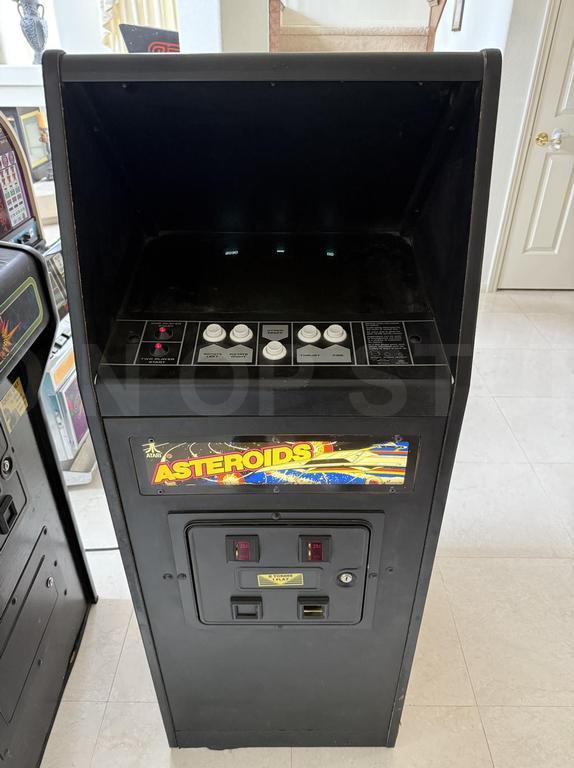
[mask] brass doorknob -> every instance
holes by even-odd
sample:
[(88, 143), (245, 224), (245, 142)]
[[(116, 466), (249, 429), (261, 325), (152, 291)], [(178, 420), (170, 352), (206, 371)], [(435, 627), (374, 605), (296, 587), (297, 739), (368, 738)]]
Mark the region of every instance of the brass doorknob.
[(535, 138), (535, 142), (538, 146), (543, 147), (549, 146), (549, 148), (556, 151), (560, 149), (562, 145), (562, 140), (566, 133), (563, 129), (555, 129), (550, 136), (547, 132), (539, 132)]

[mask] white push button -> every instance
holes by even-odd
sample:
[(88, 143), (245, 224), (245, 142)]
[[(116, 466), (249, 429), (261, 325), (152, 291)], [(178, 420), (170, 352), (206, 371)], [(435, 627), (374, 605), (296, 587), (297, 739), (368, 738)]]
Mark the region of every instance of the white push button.
[(205, 341), (212, 342), (219, 342), (224, 340), (226, 336), (226, 332), (221, 325), (213, 323), (208, 325), (205, 329), (203, 333), (203, 337)]
[(298, 336), (299, 340), (305, 343), (311, 343), (315, 342), (319, 340), (321, 335), (319, 330), (313, 325), (308, 324), (303, 326), (298, 332)]
[(341, 325), (335, 324), (331, 324), (324, 332), (324, 336), (325, 340), (331, 343), (339, 343), (344, 342), (347, 337), (347, 333)]
[(253, 338), (253, 332), (247, 325), (243, 324), (238, 324), (231, 330), (230, 334), (230, 338), (233, 342), (240, 343), (245, 343)]
[(271, 341), (262, 349), (263, 355), (266, 359), (275, 361), (283, 359), (287, 355), (287, 350), (285, 346), (279, 341)]

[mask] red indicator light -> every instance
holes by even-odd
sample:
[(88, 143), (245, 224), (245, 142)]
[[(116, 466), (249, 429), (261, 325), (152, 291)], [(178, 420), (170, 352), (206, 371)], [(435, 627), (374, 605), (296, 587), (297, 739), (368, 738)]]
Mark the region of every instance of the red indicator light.
[(307, 542), (307, 561), (323, 561), (323, 541), (318, 541), (311, 540)]
[(234, 540), (234, 559), (237, 561), (251, 561), (251, 546), (250, 541), (246, 540)]
[(162, 334), (167, 332), (167, 328), (164, 326), (160, 326), (158, 330), (159, 330), (160, 334), (161, 332)]
[(158, 342), (154, 344), (154, 348), (158, 350), (161, 350), (163, 347), (164, 346), (160, 343)]

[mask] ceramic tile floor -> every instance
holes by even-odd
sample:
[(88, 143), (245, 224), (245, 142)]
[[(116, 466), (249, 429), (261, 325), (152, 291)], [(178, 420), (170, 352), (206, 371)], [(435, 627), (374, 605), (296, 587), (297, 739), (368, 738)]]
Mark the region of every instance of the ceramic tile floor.
[(253, 749), (217, 752), (168, 749), (120, 561), (99, 483), (72, 492), (85, 545), (90, 550), (89, 558), (102, 599), (94, 609), (42, 763), (43, 768), (185, 768), (189, 767), (280, 768), (339, 768), (574, 768), (574, 292), (506, 292), (481, 297), (475, 372), (440, 543), (397, 747), (393, 749)]

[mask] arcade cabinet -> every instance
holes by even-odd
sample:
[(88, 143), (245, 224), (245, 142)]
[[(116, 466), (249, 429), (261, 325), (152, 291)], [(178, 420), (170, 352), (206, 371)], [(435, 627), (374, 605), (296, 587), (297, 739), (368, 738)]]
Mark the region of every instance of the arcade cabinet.
[[(0, 241), (0, 664), (0, 763), (21, 768), (32, 768), (38, 765), (77, 649), (90, 603), (96, 601), (71, 513), (68, 499), (37, 394), (56, 328), (56, 317), (42, 256), (30, 248)], [(15, 207), (29, 204), (24, 200), (4, 209), (3, 215), (14, 216)], [(3, 168), (13, 174), (10, 156)]]
[(21, 145), (7, 118), (0, 111), (0, 240), (31, 245), (41, 252), (47, 267), (50, 286), (57, 310), (58, 327), (41, 387), (41, 396), (53, 441), (67, 485), (83, 484), (91, 481), (95, 467), (95, 460), (85, 414), (78, 387), (68, 308), (61, 242), (59, 239), (46, 246), (35, 199), (30, 168)]
[(89, 433), (85, 412), (79, 391), (69, 313), (61, 242), (59, 239), (42, 252), (46, 265), (59, 320), (57, 332), (46, 368), (41, 390), (41, 398), (44, 405), (49, 427), (66, 484), (70, 486), (85, 484), (92, 481), (96, 465), (94, 452)]
[(41, 223), (33, 193), (32, 178), (24, 152), (7, 118), (0, 111), (0, 240), (41, 248), (44, 242)]
[(396, 739), (469, 386), (500, 72), (499, 53), (455, 54), (75, 56), (53, 51), (44, 56), (44, 73), (79, 382), (167, 734), (172, 747), (393, 745)]

